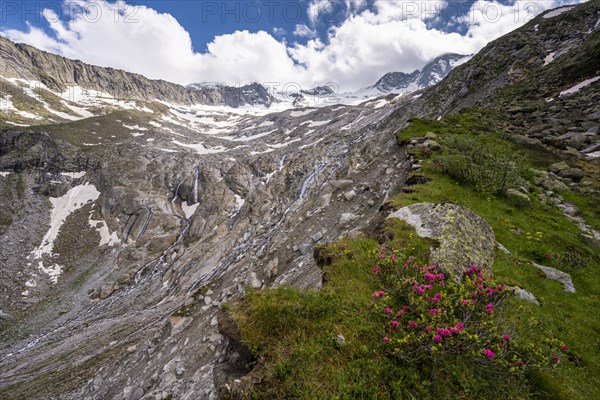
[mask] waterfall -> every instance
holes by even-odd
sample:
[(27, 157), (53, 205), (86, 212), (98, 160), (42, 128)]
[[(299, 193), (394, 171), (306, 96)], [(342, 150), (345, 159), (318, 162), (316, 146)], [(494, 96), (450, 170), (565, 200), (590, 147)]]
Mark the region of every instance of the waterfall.
[(195, 177), (193, 191), (193, 198), (194, 204), (198, 203), (199, 202), (198, 195), (199, 185), (199, 181), (200, 167), (196, 166), (194, 170)]

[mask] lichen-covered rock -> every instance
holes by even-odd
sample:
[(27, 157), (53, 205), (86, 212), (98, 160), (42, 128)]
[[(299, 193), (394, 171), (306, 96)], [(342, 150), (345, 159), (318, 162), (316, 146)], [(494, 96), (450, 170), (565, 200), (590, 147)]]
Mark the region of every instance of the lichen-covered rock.
[(508, 199), (514, 204), (519, 207), (526, 208), (532, 206), (532, 202), (528, 195), (518, 190), (514, 189), (508, 189), (506, 192)]
[(463, 271), (475, 264), (491, 275), (496, 240), (493, 230), (486, 221), (472, 211), (460, 205), (449, 204), (419, 203), (402, 208), (391, 214), (388, 218), (395, 218), (405, 221), (414, 227), (419, 236), (433, 239), (439, 242), (439, 246), (430, 248), (430, 263), (437, 266), (454, 275), (459, 281)]

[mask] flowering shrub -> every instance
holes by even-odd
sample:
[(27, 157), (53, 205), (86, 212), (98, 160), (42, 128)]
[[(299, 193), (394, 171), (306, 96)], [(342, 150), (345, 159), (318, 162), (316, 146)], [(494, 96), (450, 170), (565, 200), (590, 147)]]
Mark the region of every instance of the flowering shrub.
[(455, 278), (444, 273), (436, 266), (420, 266), (412, 256), (402, 260), (398, 252), (386, 247), (380, 247), (377, 253), (377, 261), (372, 271), (383, 287), (373, 294), (374, 306), (386, 327), (387, 333), (382, 339), (391, 355), (406, 360), (413, 360), (425, 357), (441, 360), (451, 354), (459, 354), (469, 357), (479, 365), (493, 367), (499, 366), (517, 374), (528, 368), (541, 368), (555, 365), (561, 360), (560, 353), (568, 348), (563, 344), (549, 338), (539, 343), (522, 343), (512, 338), (514, 334), (502, 319), (501, 309), (509, 292), (506, 287), (496, 282), (479, 268), (474, 266), (465, 271), (458, 284)]

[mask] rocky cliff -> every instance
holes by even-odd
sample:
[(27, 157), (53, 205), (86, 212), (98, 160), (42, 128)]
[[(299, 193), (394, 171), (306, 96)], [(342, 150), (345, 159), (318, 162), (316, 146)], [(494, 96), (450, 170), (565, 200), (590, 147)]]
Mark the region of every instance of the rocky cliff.
[[(1, 328), (0, 395), (13, 399), (181, 399), (216, 398), (219, 386), (225, 383), (239, 354), (219, 331), (218, 308), (250, 287), (258, 289), (273, 286), (320, 287), (322, 275), (313, 258), (314, 245), (374, 230), (389, 213), (388, 199), (403, 188), (405, 176), (416, 167), (393, 135), (412, 118), (426, 116), (435, 119), (468, 107), (487, 107), (506, 119), (506, 130), (519, 138), (586, 162), (588, 177), (598, 165), (594, 150), (585, 149), (598, 144), (598, 33), (599, 1), (592, 1), (553, 18), (540, 16), (522, 28), (490, 44), (466, 64), (456, 67), (441, 84), (414, 95), (390, 96), (355, 106), (333, 105), (327, 107), (246, 113), (203, 105), (229, 104), (223, 94), (182, 87), (119, 71), (84, 65), (1, 39), (3, 100), (0, 116), (0, 196)], [(74, 85), (114, 96), (81, 97), (59, 102), (51, 95)], [(581, 136), (559, 137), (564, 128), (585, 136), (580, 147), (568, 142)], [(547, 127), (555, 128), (557, 140), (535, 137)], [(255, 86), (248, 98), (268, 99)], [(27, 82), (40, 80), (45, 88), (32, 88)], [(17, 99), (15, 89), (24, 90), (24, 99)]]
[(186, 105), (194, 104), (221, 105), (236, 107), (249, 104), (269, 106), (274, 100), (261, 85), (253, 84), (235, 88), (217, 85), (197, 85), (189, 88), (161, 80), (150, 80), (140, 75), (116, 69), (99, 67), (68, 59), (36, 49), (27, 45), (14, 43), (0, 36), (0, 76), (8, 78), (18, 78), (39, 81), (55, 92), (63, 92), (71, 86), (78, 86), (85, 89), (107, 93), (118, 99), (127, 99), (171, 102)]

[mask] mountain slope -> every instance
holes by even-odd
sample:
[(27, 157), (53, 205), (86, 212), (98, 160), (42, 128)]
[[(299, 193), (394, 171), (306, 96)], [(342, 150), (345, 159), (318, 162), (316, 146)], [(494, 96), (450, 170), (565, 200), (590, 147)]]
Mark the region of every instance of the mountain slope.
[(237, 88), (206, 86), (186, 87), (161, 80), (150, 80), (140, 75), (111, 68), (106, 68), (89, 65), (77, 60), (71, 60), (39, 50), (27, 45), (16, 44), (0, 36), (0, 57), (3, 61), (0, 65), (0, 75), (6, 78), (17, 78), (38, 81), (51, 90), (62, 93), (71, 86), (77, 86), (84, 89), (107, 93), (118, 99), (122, 99), (171, 102), (184, 105), (198, 104), (213, 105), (226, 105), (232, 107), (238, 107), (244, 105), (270, 105), (273, 100), (263, 87), (255, 84)]
[[(377, 230), (390, 207), (388, 201), (404, 188), (406, 177), (418, 164), (396, 141), (395, 133), (420, 116), (436, 120), (469, 107), (488, 108), (501, 128), (528, 146), (541, 146), (547, 159), (577, 160), (590, 187), (571, 181), (573, 190), (597, 197), (597, 160), (569, 144), (574, 135), (546, 143), (536, 136), (553, 126), (586, 134), (582, 145), (598, 143), (598, 80), (567, 96), (560, 93), (597, 76), (598, 0), (552, 18), (538, 17), (524, 27), (492, 43), (433, 88), (400, 97), (392, 95), (353, 106), (309, 107), (270, 113), (236, 110), (195, 104), (194, 91), (117, 72), (85, 66), (27, 48), (2, 43), (5, 53), (18, 55), (0, 74), (10, 91), (25, 81), (39, 80), (58, 93), (70, 82), (114, 93), (122, 83), (136, 101), (128, 103), (100, 98), (72, 121), (51, 113), (38, 123), (13, 111), (2, 113), (0, 141), (0, 252), (2, 261), (0, 395), (11, 399), (200, 398), (216, 398), (220, 386), (240, 373), (238, 348), (220, 331), (219, 306), (241, 296), (246, 289), (288, 285), (313, 288), (322, 285), (322, 273), (313, 258), (314, 246), (346, 236), (354, 237)], [(22, 113), (48, 109), (26, 93), (22, 106), (12, 91), (9, 103)], [(55, 103), (48, 97), (44, 100), (50, 109), (68, 114), (85, 106), (84, 101)], [(48, 76), (35, 71), (35, 65), (45, 65)], [(555, 50), (557, 63), (543, 61)], [(224, 104), (217, 94), (213, 104)], [(75, 76), (80, 67), (88, 73)]]

